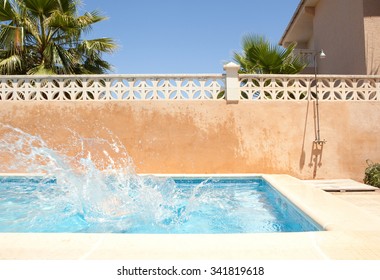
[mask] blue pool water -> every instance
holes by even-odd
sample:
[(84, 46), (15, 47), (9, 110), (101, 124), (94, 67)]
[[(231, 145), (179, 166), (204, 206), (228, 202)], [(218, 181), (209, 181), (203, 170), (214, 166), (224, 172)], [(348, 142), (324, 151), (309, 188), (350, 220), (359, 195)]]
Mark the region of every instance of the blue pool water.
[(299, 232), (322, 230), (319, 226), (285, 198), (261, 177), (213, 178), (193, 178), (189, 177), (173, 178), (159, 178), (151, 176), (128, 175), (128, 177), (105, 176), (102, 180), (85, 181), (74, 178), (77, 184), (69, 184), (56, 178), (46, 177), (0, 177), (0, 232), (61, 232), (108, 233), (210, 233), (214, 234), (229, 233)]

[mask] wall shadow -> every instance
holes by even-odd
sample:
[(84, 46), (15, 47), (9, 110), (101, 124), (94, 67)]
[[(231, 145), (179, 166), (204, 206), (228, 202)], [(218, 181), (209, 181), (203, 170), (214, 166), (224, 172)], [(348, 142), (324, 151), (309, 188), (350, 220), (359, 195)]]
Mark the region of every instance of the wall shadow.
[(311, 154), (310, 158), (309, 167), (313, 168), (313, 178), (314, 180), (317, 176), (317, 174), (318, 168), (322, 167), (322, 160), (324, 144), (323, 142), (317, 142), (313, 141), (312, 145)]

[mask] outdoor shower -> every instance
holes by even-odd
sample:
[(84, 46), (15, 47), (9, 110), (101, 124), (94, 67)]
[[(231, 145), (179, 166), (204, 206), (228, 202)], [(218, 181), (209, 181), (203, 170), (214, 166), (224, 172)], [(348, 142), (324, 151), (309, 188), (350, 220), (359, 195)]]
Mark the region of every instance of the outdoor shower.
[(315, 90), (316, 102), (315, 101), (316, 109), (316, 137), (314, 141), (317, 145), (322, 145), (326, 143), (326, 140), (321, 140), (320, 135), (320, 125), (319, 106), (319, 99), (318, 90), (317, 71), (318, 71), (317, 64), (317, 58), (323, 59), (327, 56), (326, 55), (322, 49), (314, 54), (314, 74), (315, 86), (316, 92)]

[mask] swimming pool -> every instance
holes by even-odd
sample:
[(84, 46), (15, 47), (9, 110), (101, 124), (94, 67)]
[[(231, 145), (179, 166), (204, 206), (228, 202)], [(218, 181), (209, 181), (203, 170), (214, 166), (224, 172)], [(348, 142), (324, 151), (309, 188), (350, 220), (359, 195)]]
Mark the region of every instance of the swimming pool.
[(127, 180), (111, 176), (104, 176), (104, 182), (96, 185), (82, 184), (78, 187), (66, 185), (55, 178), (12, 176), (0, 177), (0, 232), (71, 232), (94, 233), (173, 233), (210, 234), (243, 233), (288, 232), (317, 231), (322, 228), (285, 198), (260, 176), (238, 177), (175, 177), (169, 178), (150, 176), (129, 175)]

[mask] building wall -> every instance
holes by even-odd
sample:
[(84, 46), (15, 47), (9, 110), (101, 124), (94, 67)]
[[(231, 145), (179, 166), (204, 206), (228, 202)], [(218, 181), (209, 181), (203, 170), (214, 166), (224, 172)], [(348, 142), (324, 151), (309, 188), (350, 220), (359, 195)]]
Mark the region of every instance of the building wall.
[(314, 25), (314, 48), (318, 50), (324, 48), (327, 58), (319, 63), (319, 72), (325, 74), (367, 74), (366, 67), (366, 55), (363, 13), (363, 1), (353, 0), (320, 0), (315, 10)]
[(364, 0), (364, 27), (365, 31), (366, 55), (367, 70), (367, 74), (374, 74), (372, 75), (380, 74), (380, 12), (380, 1), (376, 0)]
[[(305, 101), (269, 101), (263, 102), (241, 101), (237, 104), (228, 104), (222, 101), (144, 101), (122, 102), (1, 102), (0, 115), (0, 144), (9, 128), (3, 126), (9, 125), (34, 135), (40, 135), (49, 146), (73, 157), (82, 151), (79, 139), (91, 139), (102, 138), (110, 140), (118, 137), (135, 164), (138, 173), (283, 173), (306, 179), (319, 178), (352, 178), (359, 181), (363, 179), (366, 160), (380, 161), (380, 143), (378, 139), (380, 132), (380, 102), (330, 102), (320, 101), (320, 112), (321, 138), (328, 141), (323, 147), (314, 145), (315, 133), (315, 103)], [(92, 149), (92, 159), (98, 159), (104, 157), (102, 145), (94, 141), (87, 149)], [(11, 155), (2, 155), (0, 172), (6, 172)], [(112, 156), (116, 162), (125, 159), (126, 155), (114, 152)]]

